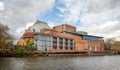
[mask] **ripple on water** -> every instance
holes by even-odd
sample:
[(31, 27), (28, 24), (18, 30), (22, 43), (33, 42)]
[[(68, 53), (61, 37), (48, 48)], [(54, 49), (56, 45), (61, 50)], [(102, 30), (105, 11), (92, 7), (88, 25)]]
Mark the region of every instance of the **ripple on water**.
[(120, 61), (119, 63), (120, 56), (97, 56), (95, 57), (35, 57), (19, 58), (12, 57), (10, 58), (0, 58), (0, 70), (120, 70)]

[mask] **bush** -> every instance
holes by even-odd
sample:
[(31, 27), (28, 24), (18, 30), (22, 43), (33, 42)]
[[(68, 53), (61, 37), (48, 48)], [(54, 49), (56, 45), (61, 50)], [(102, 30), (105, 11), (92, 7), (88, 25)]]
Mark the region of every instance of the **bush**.
[(26, 48), (25, 49), (30, 52), (33, 52), (31, 51), (36, 50), (36, 48), (33, 40), (28, 39), (26, 42), (26, 47), (25, 45)]
[(24, 56), (25, 50), (26, 49), (22, 46), (19, 46), (16, 48), (15, 55), (19, 57)]

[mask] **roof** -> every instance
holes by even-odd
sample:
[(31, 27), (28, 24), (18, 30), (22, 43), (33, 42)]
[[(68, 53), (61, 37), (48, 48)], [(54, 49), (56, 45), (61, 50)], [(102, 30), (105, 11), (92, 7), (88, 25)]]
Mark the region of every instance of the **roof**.
[(41, 21), (37, 20), (34, 24), (27, 29), (26, 32), (41, 32), (41, 30), (45, 28), (50, 29), (50, 28), (46, 22)]
[(103, 37), (90, 35), (86, 35), (75, 32), (70, 31), (68, 30), (64, 30), (60, 32), (65, 32), (76, 35), (83, 36), (88, 36), (100, 38), (104, 38)]
[(35, 33), (33, 32), (26, 32), (23, 34), (23, 38), (27, 38), (25, 37), (29, 38), (33, 38)]

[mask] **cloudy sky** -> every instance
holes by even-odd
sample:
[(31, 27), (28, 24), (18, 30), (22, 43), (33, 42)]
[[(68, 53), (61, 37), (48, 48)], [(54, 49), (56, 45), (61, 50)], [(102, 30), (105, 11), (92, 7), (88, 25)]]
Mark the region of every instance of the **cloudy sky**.
[(19, 38), (24, 31), (26, 29), (31, 25), (37, 20), (48, 22), (49, 26), (52, 27), (55, 25), (59, 25), (63, 23), (69, 24), (75, 26), (76, 26), (78, 31), (85, 31), (92, 35), (102, 36), (106, 38), (111, 37), (118, 37), (116, 38), (120, 39), (120, 0), (0, 0), (0, 23), (4, 24), (9, 26), (10, 30), (9, 32), (14, 35), (15, 39)]

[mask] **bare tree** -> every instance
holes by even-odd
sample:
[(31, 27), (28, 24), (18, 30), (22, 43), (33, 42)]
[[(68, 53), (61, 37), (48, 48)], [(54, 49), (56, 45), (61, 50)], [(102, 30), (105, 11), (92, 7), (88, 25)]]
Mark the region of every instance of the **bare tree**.
[(116, 41), (114, 47), (113, 46), (113, 51), (120, 52), (120, 41)]
[(107, 38), (105, 41), (105, 45), (106, 51), (111, 51), (112, 47), (113, 48), (115, 44), (115, 38)]

